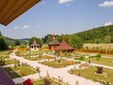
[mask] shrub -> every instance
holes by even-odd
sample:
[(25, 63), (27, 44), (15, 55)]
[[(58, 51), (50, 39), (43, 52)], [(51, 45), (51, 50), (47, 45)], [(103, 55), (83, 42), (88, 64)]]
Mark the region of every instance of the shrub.
[(44, 81), (44, 85), (51, 85), (51, 82), (47, 79), (46, 78), (42, 81)]
[(40, 67), (37, 67), (36, 70), (39, 74), (40, 72)]
[(98, 73), (102, 74), (103, 72), (103, 67), (99, 67), (98, 65), (97, 69), (97, 73)]
[(60, 63), (60, 59), (58, 59), (58, 63)]
[(83, 56), (82, 56), (78, 59), (83, 60), (86, 58)]
[(102, 57), (100, 56), (102, 55), (98, 54), (96, 56), (98, 59)]

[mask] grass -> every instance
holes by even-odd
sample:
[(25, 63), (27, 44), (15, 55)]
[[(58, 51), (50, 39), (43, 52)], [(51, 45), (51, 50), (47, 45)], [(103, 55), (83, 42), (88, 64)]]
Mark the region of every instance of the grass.
[(8, 64), (17, 64), (18, 62), (19, 61), (12, 59), (14, 60), (5, 60), (5, 64), (7, 65)]
[(30, 60), (35, 61), (43, 59), (52, 59), (56, 57), (46, 56), (37, 56), (35, 57), (23, 57), (26, 59)]
[(109, 66), (113, 66), (113, 58), (100, 58), (98, 61), (98, 59), (94, 57), (95, 58), (87, 58), (83, 60), (87, 62), (90, 61), (93, 63), (105, 65)]
[(96, 73), (97, 69), (96, 67), (91, 67), (81, 70), (70, 70), (71, 75), (72, 74), (79, 75), (79, 73), (81, 77), (82, 76), (88, 79), (89, 79), (103, 83), (102, 82), (103, 80), (106, 81), (108, 81), (112, 83), (112, 85), (113, 85), (113, 70), (105, 68), (104, 69), (103, 68), (104, 72), (101, 76), (101, 74), (98, 74)]
[(9, 54), (10, 55), (12, 51), (8, 50), (10, 51), (0, 51), (0, 59), (5, 60), (5, 58), (9, 58)]
[[(33, 85), (44, 85), (44, 81), (42, 79), (40, 80), (35, 81), (34, 80)], [(60, 85), (58, 83), (50, 79), (49, 80), (51, 83), (51, 85)]]
[[(59, 83), (59, 80), (55, 78), (50, 78), (46, 77), (44, 78), (43, 78), (33, 81), (31, 79), (31, 82), (33, 82), (33, 85), (46, 85), (44, 83), (44, 79), (46, 78), (51, 84), (52, 85), (70, 85), (67, 83), (65, 83), (61, 81)], [(22, 85), (24, 84), (20, 84), (18, 85)], [(48, 85), (48, 84), (47, 83), (47, 85)]]
[(41, 62), (40, 63), (54, 68), (60, 68), (65, 67), (69, 65), (77, 64), (77, 62), (65, 60), (64, 59), (60, 59), (60, 60), (51, 61), (47, 61)]
[(52, 52), (49, 50), (40, 50), (38, 51), (19, 51), (15, 54), (18, 56), (24, 57), (26, 59), (34, 61), (38, 60), (45, 59), (45, 57), (41, 55), (44, 53)]
[(33, 56), (34, 55), (42, 55), (44, 53), (52, 52), (49, 50), (44, 50), (32, 51), (28, 51), (24, 50), (26, 51), (19, 51), (15, 54), (19, 56), (24, 56), (29, 55), (29, 54)]
[(17, 67), (4, 68), (4, 70), (8, 73), (11, 78), (15, 78), (28, 75), (36, 73), (36, 72), (30, 69), (29, 67), (25, 66), (15, 66)]

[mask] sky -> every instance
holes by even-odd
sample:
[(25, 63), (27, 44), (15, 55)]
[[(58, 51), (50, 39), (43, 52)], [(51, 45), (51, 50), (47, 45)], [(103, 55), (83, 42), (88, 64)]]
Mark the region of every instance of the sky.
[(44, 37), (45, 35), (54, 33), (55, 34), (71, 34), (87, 30), (94, 28), (94, 27), (105, 26), (113, 24), (113, 0), (43, 0), (37, 4), (30, 9), (26, 12), (20, 16), (8, 25), (6, 26), (0, 25), (0, 29), (2, 33), (4, 36), (16, 39), (29, 38), (33, 37), (34, 36), (40, 38)]

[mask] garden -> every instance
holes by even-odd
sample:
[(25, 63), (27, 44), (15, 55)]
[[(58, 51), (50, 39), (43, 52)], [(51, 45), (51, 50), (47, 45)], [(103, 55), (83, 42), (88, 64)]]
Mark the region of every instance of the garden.
[[(97, 54), (93, 56), (82, 56), (78, 58), (74, 58), (76, 59), (83, 60), (81, 61), (89, 62), (90, 60), (90, 63), (102, 64), (103, 65), (109, 66), (113, 66), (113, 58), (105, 58), (100, 56), (102, 55), (99, 54)], [(86, 59), (86, 57), (87, 57), (87, 58)]]
[[(94, 67), (90, 67), (83, 69), (73, 69), (68, 72), (71, 74), (72, 74), (84, 77), (88, 79), (90, 79), (98, 82), (103, 83), (106, 85), (110, 85), (111, 82), (111, 85), (113, 85), (113, 70), (101, 67), (103, 68), (99, 69), (96, 68), (100, 68), (98, 67), (92, 66)], [(109, 83), (110, 84), (105, 84), (105, 83)], [(99, 71), (99, 72), (98, 73), (98, 71)]]
[(23, 84), (17, 84), (20, 85), (69, 85), (69, 84), (64, 82), (60, 79), (53, 78), (49, 77), (46, 76), (46, 77), (39, 78), (38, 80), (28, 79), (23, 82)]
[(18, 66), (18, 65), (13, 66), (15, 67), (8, 67), (3, 69), (8, 73), (11, 78), (15, 78), (28, 75), (36, 73), (36, 72), (33, 68), (23, 65)]
[(40, 63), (50, 67), (57, 68), (61, 68), (71, 65), (77, 64), (79, 63), (71, 60), (60, 59), (56, 59), (58, 60), (49, 61), (39, 62)]
[(53, 57), (47, 56), (43, 56), (43, 53), (48, 53), (52, 51), (48, 50), (43, 50), (33, 51), (29, 51), (23, 50), (25, 51), (20, 51), (16, 52), (16, 55), (21, 57), (25, 57), (23, 58), (30, 60), (35, 61), (43, 59), (51, 59)]

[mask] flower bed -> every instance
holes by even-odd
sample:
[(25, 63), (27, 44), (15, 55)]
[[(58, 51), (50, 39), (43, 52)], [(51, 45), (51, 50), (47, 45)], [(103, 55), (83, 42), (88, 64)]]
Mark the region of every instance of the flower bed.
[(57, 59), (59, 60), (49, 61), (40, 62), (40, 63), (54, 68), (60, 68), (65, 67), (71, 65), (76, 64), (78, 63), (70, 60), (61, 59)]

